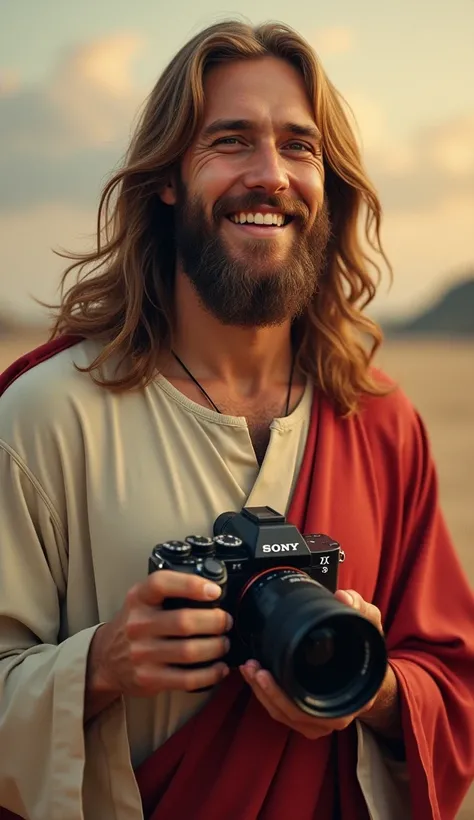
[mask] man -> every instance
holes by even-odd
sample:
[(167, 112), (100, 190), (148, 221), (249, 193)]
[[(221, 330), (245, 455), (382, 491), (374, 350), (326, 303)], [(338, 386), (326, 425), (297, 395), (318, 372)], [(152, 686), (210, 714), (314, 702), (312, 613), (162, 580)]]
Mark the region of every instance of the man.
[[(122, 171), (108, 184), (100, 206), (101, 229), (96, 250), (70, 266), (90, 275), (66, 289), (57, 316), (53, 342), (13, 366), (4, 377), (0, 405), (1, 556), (0, 593), (0, 804), (13, 813), (36, 820), (175, 818), (244, 820), (289, 818), (454, 818), (473, 774), (474, 604), (440, 514), (434, 469), (422, 422), (399, 390), (372, 369), (363, 335), (379, 341), (378, 328), (359, 310), (376, 292), (356, 228), (365, 209), (373, 252), (383, 256), (379, 240), (381, 206), (366, 176), (341, 102), (307, 43), (283, 24), (252, 28), (230, 21), (207, 29), (185, 45), (165, 70), (152, 93)], [(219, 589), (197, 577), (164, 571), (147, 576), (148, 557), (154, 544), (195, 532), (209, 535), (220, 512), (267, 504), (285, 514), (304, 532), (328, 532), (346, 551), (337, 597), (384, 630), (389, 654), (388, 671), (377, 695), (359, 713), (334, 720), (311, 717), (296, 707), (255, 659), (231, 673), (224, 662), (232, 623), (223, 608), (163, 609), (165, 599), (182, 597), (205, 603), (218, 600)]]

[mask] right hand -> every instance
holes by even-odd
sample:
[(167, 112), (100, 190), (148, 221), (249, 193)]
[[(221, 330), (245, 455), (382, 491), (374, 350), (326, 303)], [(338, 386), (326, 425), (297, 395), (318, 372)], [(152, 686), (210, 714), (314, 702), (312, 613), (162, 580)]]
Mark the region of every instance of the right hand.
[(220, 608), (203, 608), (162, 610), (163, 601), (168, 598), (185, 598), (208, 603), (217, 599), (221, 593), (218, 586), (194, 575), (164, 570), (150, 574), (145, 582), (137, 584), (129, 590), (122, 608), (111, 622), (100, 626), (92, 640), (89, 655), (89, 688), (96, 693), (149, 697), (163, 690), (179, 690), (190, 691), (215, 685), (227, 675), (229, 669), (221, 660), (205, 668), (191, 669), (179, 668), (174, 665), (207, 662), (221, 658), (228, 652), (229, 644), (225, 634), (232, 626), (231, 616)]

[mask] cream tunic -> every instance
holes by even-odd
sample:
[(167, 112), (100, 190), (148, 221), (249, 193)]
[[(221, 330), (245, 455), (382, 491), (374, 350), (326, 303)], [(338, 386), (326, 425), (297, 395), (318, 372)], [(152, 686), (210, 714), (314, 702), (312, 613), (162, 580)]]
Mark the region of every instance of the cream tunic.
[[(95, 386), (87, 374), (79, 373), (72, 364), (88, 365), (99, 350), (94, 343), (84, 342), (57, 355), (20, 377), (6, 392), (0, 402), (0, 749), (0, 805), (36, 820), (143, 820), (133, 769), (202, 706), (210, 694), (163, 693), (152, 699), (125, 699), (114, 704), (83, 729), (84, 682), (88, 648), (97, 625), (110, 619), (119, 609), (130, 586), (146, 578), (149, 553), (157, 542), (194, 533), (211, 534), (214, 520), (221, 511), (267, 505), (286, 513), (305, 447), (312, 395), (310, 384), (290, 417), (272, 421), (270, 441), (262, 467), (258, 467), (245, 419), (221, 415), (190, 401), (161, 376), (144, 390), (119, 395)], [(359, 775), (363, 786), (367, 755), (361, 754)], [(379, 818), (403, 816), (393, 814), (371, 815)]]

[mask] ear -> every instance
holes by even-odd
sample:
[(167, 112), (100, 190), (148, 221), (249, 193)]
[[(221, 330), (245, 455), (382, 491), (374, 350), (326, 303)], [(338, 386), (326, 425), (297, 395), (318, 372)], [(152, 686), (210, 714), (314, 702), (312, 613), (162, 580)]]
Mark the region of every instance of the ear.
[(171, 206), (176, 204), (177, 198), (176, 186), (174, 180), (170, 179), (163, 188), (159, 191), (159, 195), (164, 204), (171, 205)]

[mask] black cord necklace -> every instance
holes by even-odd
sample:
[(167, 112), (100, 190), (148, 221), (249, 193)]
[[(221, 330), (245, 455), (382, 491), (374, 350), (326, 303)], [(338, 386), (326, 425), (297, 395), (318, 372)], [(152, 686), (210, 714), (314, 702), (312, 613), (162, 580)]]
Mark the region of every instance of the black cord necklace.
[[(172, 349), (171, 353), (182, 368), (202, 393), (213, 408), (217, 413), (222, 414), (222, 411), (220, 410), (206, 391), (183, 362)], [(285, 416), (289, 416), (289, 412), (291, 397), (291, 393), (293, 381), (295, 362), (295, 356), (293, 352), (290, 372), (285, 409)]]

